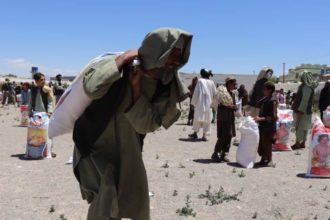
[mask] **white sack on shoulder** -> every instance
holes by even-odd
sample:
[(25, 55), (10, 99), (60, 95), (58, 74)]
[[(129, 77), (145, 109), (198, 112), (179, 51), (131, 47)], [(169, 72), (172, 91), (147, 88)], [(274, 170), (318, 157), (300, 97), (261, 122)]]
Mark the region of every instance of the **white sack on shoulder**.
[(50, 138), (51, 138), (68, 133), (72, 131), (76, 120), (80, 117), (87, 107), (92, 101), (92, 99), (88, 97), (84, 90), (83, 86), (84, 72), (100, 61), (110, 56), (116, 55), (120, 53), (108, 53), (97, 57), (90, 61), (86, 66), (75, 79), (70, 86), (69, 86), (61, 97), (56, 106), (50, 119), (48, 134)]
[(239, 129), (241, 134), (241, 140), (237, 150), (236, 157), (237, 162), (242, 166), (246, 168), (253, 168), (255, 161), (256, 161), (258, 145), (259, 141), (259, 133), (258, 124), (254, 121), (252, 117), (248, 116), (250, 117), (245, 118), (241, 125)]

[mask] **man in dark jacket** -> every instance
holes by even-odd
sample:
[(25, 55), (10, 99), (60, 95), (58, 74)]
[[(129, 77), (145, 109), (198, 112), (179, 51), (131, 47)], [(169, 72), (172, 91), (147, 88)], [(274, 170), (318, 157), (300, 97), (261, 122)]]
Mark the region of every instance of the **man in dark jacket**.
[(321, 119), (323, 120), (323, 112), (330, 104), (330, 81), (327, 81), (324, 86), (324, 87), (321, 91), (319, 101), (319, 107)]
[(249, 115), (253, 117), (255, 117), (259, 115), (259, 107), (258, 103), (261, 98), (263, 98), (263, 91), (264, 85), (272, 75), (273, 74), (273, 70), (272, 69), (268, 67), (264, 67), (260, 72), (257, 78), (257, 80), (253, 88), (252, 93), (250, 98), (249, 107)]

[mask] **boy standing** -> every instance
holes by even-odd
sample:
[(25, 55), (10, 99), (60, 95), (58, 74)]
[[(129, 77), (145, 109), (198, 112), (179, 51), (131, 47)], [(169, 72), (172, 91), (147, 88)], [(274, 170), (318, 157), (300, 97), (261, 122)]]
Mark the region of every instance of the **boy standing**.
[(259, 141), (258, 153), (261, 157), (261, 161), (255, 165), (259, 166), (264, 166), (266, 167), (273, 166), (272, 157), (272, 148), (273, 138), (276, 131), (277, 109), (277, 102), (275, 98), (273, 98), (273, 94), (275, 90), (275, 85), (269, 81), (264, 84), (263, 93), (264, 97), (258, 101), (258, 105), (260, 106), (260, 110), (259, 115), (254, 118), (259, 125), (260, 140)]
[(230, 162), (227, 156), (229, 152), (231, 144), (231, 139), (236, 136), (235, 125), (235, 117), (234, 112), (237, 110), (235, 96), (233, 92), (236, 88), (237, 84), (236, 79), (232, 77), (228, 77), (226, 80), (226, 87), (229, 94), (231, 98), (231, 104), (227, 104), (221, 103), (218, 105), (217, 124), (217, 137), (218, 139), (215, 146), (214, 152), (210, 158), (215, 162)]

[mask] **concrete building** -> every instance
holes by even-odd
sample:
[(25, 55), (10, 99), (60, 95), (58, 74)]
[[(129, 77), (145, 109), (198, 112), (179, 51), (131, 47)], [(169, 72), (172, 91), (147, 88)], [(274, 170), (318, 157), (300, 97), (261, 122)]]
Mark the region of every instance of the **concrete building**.
[[(313, 75), (321, 81), (324, 80), (323, 77), (324, 76), (328, 74), (330, 74), (330, 67), (328, 67), (325, 63), (324, 65), (316, 64), (301, 64), (293, 69), (289, 69), (289, 71), (288, 75), (285, 75), (285, 82), (296, 82), (300, 81), (300, 77), (299, 79), (300, 74), (303, 70), (307, 70), (311, 72), (312, 72)], [(280, 76), (279, 79), (280, 82), (283, 82), (283, 76)]]

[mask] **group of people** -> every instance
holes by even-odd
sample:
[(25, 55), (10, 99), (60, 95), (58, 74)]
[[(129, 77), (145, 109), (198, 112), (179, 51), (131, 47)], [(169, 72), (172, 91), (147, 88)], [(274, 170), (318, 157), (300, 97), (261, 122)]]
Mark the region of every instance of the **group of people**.
[[(30, 109), (30, 116), (32, 113), (32, 111), (36, 111), (40, 110), (40, 106), (45, 106), (44, 111), (49, 109), (49, 113), (51, 113), (53, 106), (57, 103), (59, 99), (65, 91), (64, 85), (62, 82), (62, 75), (58, 74), (54, 82), (50, 81), (47, 86), (44, 74), (40, 73), (35, 73), (33, 77), (34, 81), (30, 83), (26, 82), (18, 84), (14, 81), (12, 82), (7, 78), (3, 84), (1, 88), (2, 96), (2, 106), (6, 105), (11, 104), (19, 106), (22, 105), (29, 105)], [(41, 101), (37, 99), (39, 93), (35, 91), (41, 88), (43, 89), (41, 93), (43, 104), (41, 105)], [(43, 92), (48, 94), (49, 98), (45, 99)], [(34, 107), (37, 101), (37, 108)]]
[[(226, 78), (225, 83), (222, 88), (216, 88), (215, 84), (210, 78), (212, 74), (211, 70), (203, 69), (200, 71), (201, 79), (195, 77), (189, 87), (191, 100), (188, 121), (188, 125), (193, 125), (193, 133), (189, 135), (190, 138), (197, 139), (199, 130), (202, 129), (203, 131), (202, 141), (207, 141), (206, 135), (210, 132), (210, 125), (214, 116), (216, 114), (217, 121), (217, 141), (214, 148), (214, 151), (211, 157), (214, 162), (229, 162), (228, 155), (230, 148), (232, 138), (236, 136), (235, 121), (235, 112), (240, 110), (244, 116), (247, 111), (250, 116), (254, 117), (255, 121), (259, 123), (260, 139), (258, 151), (262, 158), (258, 165), (268, 166), (272, 165), (271, 148), (272, 139), (276, 130), (277, 106), (277, 101), (273, 97), (275, 90), (275, 85), (267, 80), (273, 75), (273, 70), (269, 68), (263, 68), (258, 77), (249, 100), (248, 93), (244, 85), (240, 85), (239, 89), (237, 89), (237, 80), (233, 77)], [(212, 112), (217, 112), (213, 115)]]
[(12, 104), (15, 105), (20, 106), (20, 104), (27, 104), (29, 101), (29, 87), (30, 87), (29, 83), (22, 83), (18, 84), (14, 81), (12, 82), (7, 78), (6, 78), (4, 83), (3, 83), (1, 88), (2, 98), (1, 104), (4, 105)]
[[(223, 87), (217, 88), (210, 78), (213, 74), (211, 70), (201, 69), (201, 79), (194, 78), (192, 85), (187, 90), (177, 71), (188, 62), (193, 35), (183, 30), (175, 28), (159, 28), (147, 34), (138, 50), (133, 49), (118, 55), (106, 57), (97, 61), (83, 71), (83, 87), (85, 92), (92, 101), (80, 117), (76, 120), (73, 131), (73, 140), (75, 144), (73, 158), (73, 169), (81, 190), (82, 197), (90, 204), (86, 220), (118, 220), (124, 218), (129, 218), (135, 220), (150, 220), (149, 195), (147, 177), (142, 157), (144, 139), (148, 133), (156, 131), (161, 126), (167, 129), (179, 119), (181, 114), (177, 104), (181, 102), (190, 96), (193, 108), (189, 113), (188, 124), (193, 125), (193, 132), (189, 138), (198, 138), (198, 130), (203, 129), (202, 141), (207, 141), (207, 134), (210, 130), (210, 123), (217, 118), (217, 141), (211, 158), (216, 162), (228, 162), (228, 155), (232, 139), (235, 135), (235, 113), (238, 109), (237, 101), (240, 101), (247, 114), (253, 117), (258, 124), (261, 138), (258, 151), (261, 157), (260, 166), (267, 166), (272, 165), (272, 143), (276, 125), (277, 101), (274, 97), (275, 85), (268, 80), (274, 71), (268, 67), (262, 69), (256, 82), (249, 100), (248, 93), (243, 85), (237, 90), (237, 80), (231, 76), (227, 78)], [(297, 139), (297, 146), (302, 147), (309, 124), (311, 107), (310, 102), (315, 84), (307, 71), (302, 74), (302, 85), (299, 89), (293, 105), (295, 112), (299, 135)], [(31, 88), (31, 98), (30, 103), (32, 111), (43, 111), (51, 115), (53, 109), (54, 97), (52, 89), (45, 85), (45, 75), (38, 73), (34, 75), (36, 87)], [(226, 95), (221, 102), (214, 102), (217, 97), (219, 88), (224, 89)]]
[[(218, 101), (219, 95), (224, 96), (221, 90), (217, 89), (213, 81), (209, 79), (212, 75), (211, 71), (204, 69), (200, 70), (201, 78), (195, 77), (189, 87), (191, 100), (188, 121), (188, 125), (193, 125), (193, 133), (189, 135), (191, 139), (198, 139), (198, 130), (203, 129), (202, 141), (207, 141), (206, 135), (210, 130), (210, 126), (212, 119), (212, 111), (217, 113), (217, 141), (215, 145), (214, 151), (211, 157), (214, 162), (229, 162), (228, 155), (230, 148), (232, 138), (235, 137), (235, 113), (240, 107), (243, 115), (251, 116), (258, 123), (260, 136), (258, 151), (261, 158), (260, 162), (256, 163), (256, 166), (273, 166), (272, 155), (272, 146), (276, 137), (277, 107), (283, 103), (288, 108), (292, 108), (293, 112), (296, 140), (295, 144), (291, 147), (293, 150), (305, 148), (308, 130), (311, 128), (314, 91), (318, 85), (318, 81), (314, 77), (310, 71), (303, 71), (301, 74), (301, 83), (297, 92), (292, 95), (290, 90), (285, 94), (283, 88), (276, 92), (274, 83), (269, 80), (273, 73), (273, 69), (265, 67), (260, 71), (249, 97), (249, 93), (242, 84), (237, 90), (237, 84), (236, 79), (232, 77), (228, 77), (224, 85), (229, 95), (229, 101)], [(321, 92), (319, 106), (322, 119), (322, 113), (330, 104), (330, 82), (326, 82), (325, 86)]]

